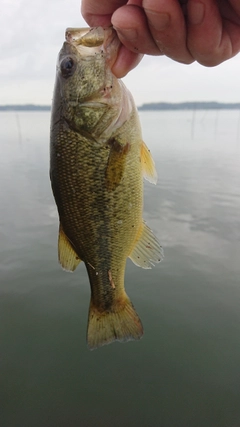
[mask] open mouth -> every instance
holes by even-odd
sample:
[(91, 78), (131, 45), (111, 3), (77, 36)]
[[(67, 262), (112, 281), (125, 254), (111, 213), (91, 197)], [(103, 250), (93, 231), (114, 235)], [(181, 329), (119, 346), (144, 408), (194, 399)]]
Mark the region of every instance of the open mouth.
[(92, 28), (67, 28), (65, 34), (65, 38), (67, 42), (75, 46), (76, 48), (82, 56), (93, 55), (100, 53), (108, 53), (111, 44), (112, 47), (112, 42), (116, 40), (116, 45), (120, 45), (120, 42), (119, 42), (115, 32), (112, 27), (94, 27)]
[(81, 45), (88, 47), (96, 47), (101, 45), (104, 41), (104, 36), (105, 30), (101, 27), (97, 27), (95, 28), (67, 28), (65, 34), (66, 41), (76, 46)]

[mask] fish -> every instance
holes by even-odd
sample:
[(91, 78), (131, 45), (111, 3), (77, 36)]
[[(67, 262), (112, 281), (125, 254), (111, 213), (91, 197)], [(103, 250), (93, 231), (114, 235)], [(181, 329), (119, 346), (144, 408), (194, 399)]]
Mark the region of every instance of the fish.
[(116, 32), (112, 27), (94, 27), (92, 28), (67, 28), (65, 35), (65, 40), (58, 56), (51, 116), (50, 157), (50, 176), (52, 189), (59, 215), (58, 257), (61, 265), (66, 271), (74, 271), (82, 260), (85, 264), (90, 282), (91, 294), (89, 309), (87, 333), (87, 342), (89, 349), (94, 349), (115, 341), (123, 342), (140, 339), (143, 334), (143, 325), (124, 287), (124, 278), (127, 258), (131, 259), (137, 266), (148, 269), (163, 259), (163, 250), (157, 239), (142, 218), (143, 206), (143, 177), (155, 184), (157, 180), (157, 173), (150, 151), (143, 141), (138, 113), (132, 96), (122, 81), (114, 76), (111, 69), (117, 57), (120, 45)]

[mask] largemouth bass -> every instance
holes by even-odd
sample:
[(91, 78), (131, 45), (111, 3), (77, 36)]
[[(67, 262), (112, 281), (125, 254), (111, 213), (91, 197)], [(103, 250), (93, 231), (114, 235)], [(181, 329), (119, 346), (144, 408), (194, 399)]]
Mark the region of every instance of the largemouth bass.
[(123, 83), (112, 74), (111, 67), (116, 59), (120, 43), (113, 28), (96, 28), (88, 29), (67, 29), (65, 42), (59, 54), (51, 118), (51, 154), (50, 175), (53, 192), (58, 209), (60, 222), (58, 247), (59, 261), (65, 270), (74, 271), (81, 260), (85, 263), (91, 286), (91, 297), (88, 322), (87, 340), (89, 348), (93, 349), (116, 340), (121, 342), (141, 338), (143, 331), (141, 322), (124, 288), (124, 277), (126, 261), (128, 257), (137, 265), (144, 268), (149, 268), (163, 258), (162, 248), (150, 229), (142, 220), (143, 200), (143, 176), (155, 184), (157, 177), (155, 167), (149, 151), (142, 139), (141, 130), (137, 112), (132, 96)]

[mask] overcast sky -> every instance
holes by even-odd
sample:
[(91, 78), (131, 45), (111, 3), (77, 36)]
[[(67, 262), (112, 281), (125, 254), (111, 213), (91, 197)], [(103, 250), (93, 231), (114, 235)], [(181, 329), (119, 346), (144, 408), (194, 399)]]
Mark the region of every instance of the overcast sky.
[[(1, 0), (0, 29), (1, 42), (0, 47), (0, 104), (23, 104), (27, 103), (42, 104), (50, 104), (52, 96), (55, 74), (55, 67), (57, 55), (64, 40), (64, 35), (66, 27), (82, 27), (86, 25), (80, 13), (80, 0)], [(138, 67), (130, 73), (124, 80), (134, 96), (137, 105), (147, 102), (157, 101), (176, 102), (195, 100), (229, 102), (240, 102), (240, 54), (236, 57), (214, 68), (206, 68), (195, 63), (191, 65), (182, 65), (163, 57), (145, 57)]]

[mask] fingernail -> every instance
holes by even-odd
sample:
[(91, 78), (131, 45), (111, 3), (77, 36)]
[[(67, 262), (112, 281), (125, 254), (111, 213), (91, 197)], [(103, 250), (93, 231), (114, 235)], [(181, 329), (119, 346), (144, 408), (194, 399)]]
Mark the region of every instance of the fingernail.
[(119, 29), (116, 27), (113, 28), (117, 31), (117, 32), (119, 36), (123, 39), (130, 41), (135, 40), (138, 38), (137, 31), (134, 29)]
[(189, 3), (188, 4), (188, 21), (193, 25), (197, 25), (201, 24), (204, 18), (204, 14), (205, 10), (204, 4), (200, 2), (191, 2)]
[(153, 11), (154, 10), (145, 9), (145, 11), (147, 15), (149, 24), (156, 30), (159, 31), (165, 30), (169, 25), (170, 23), (170, 17), (168, 13), (161, 13)]

